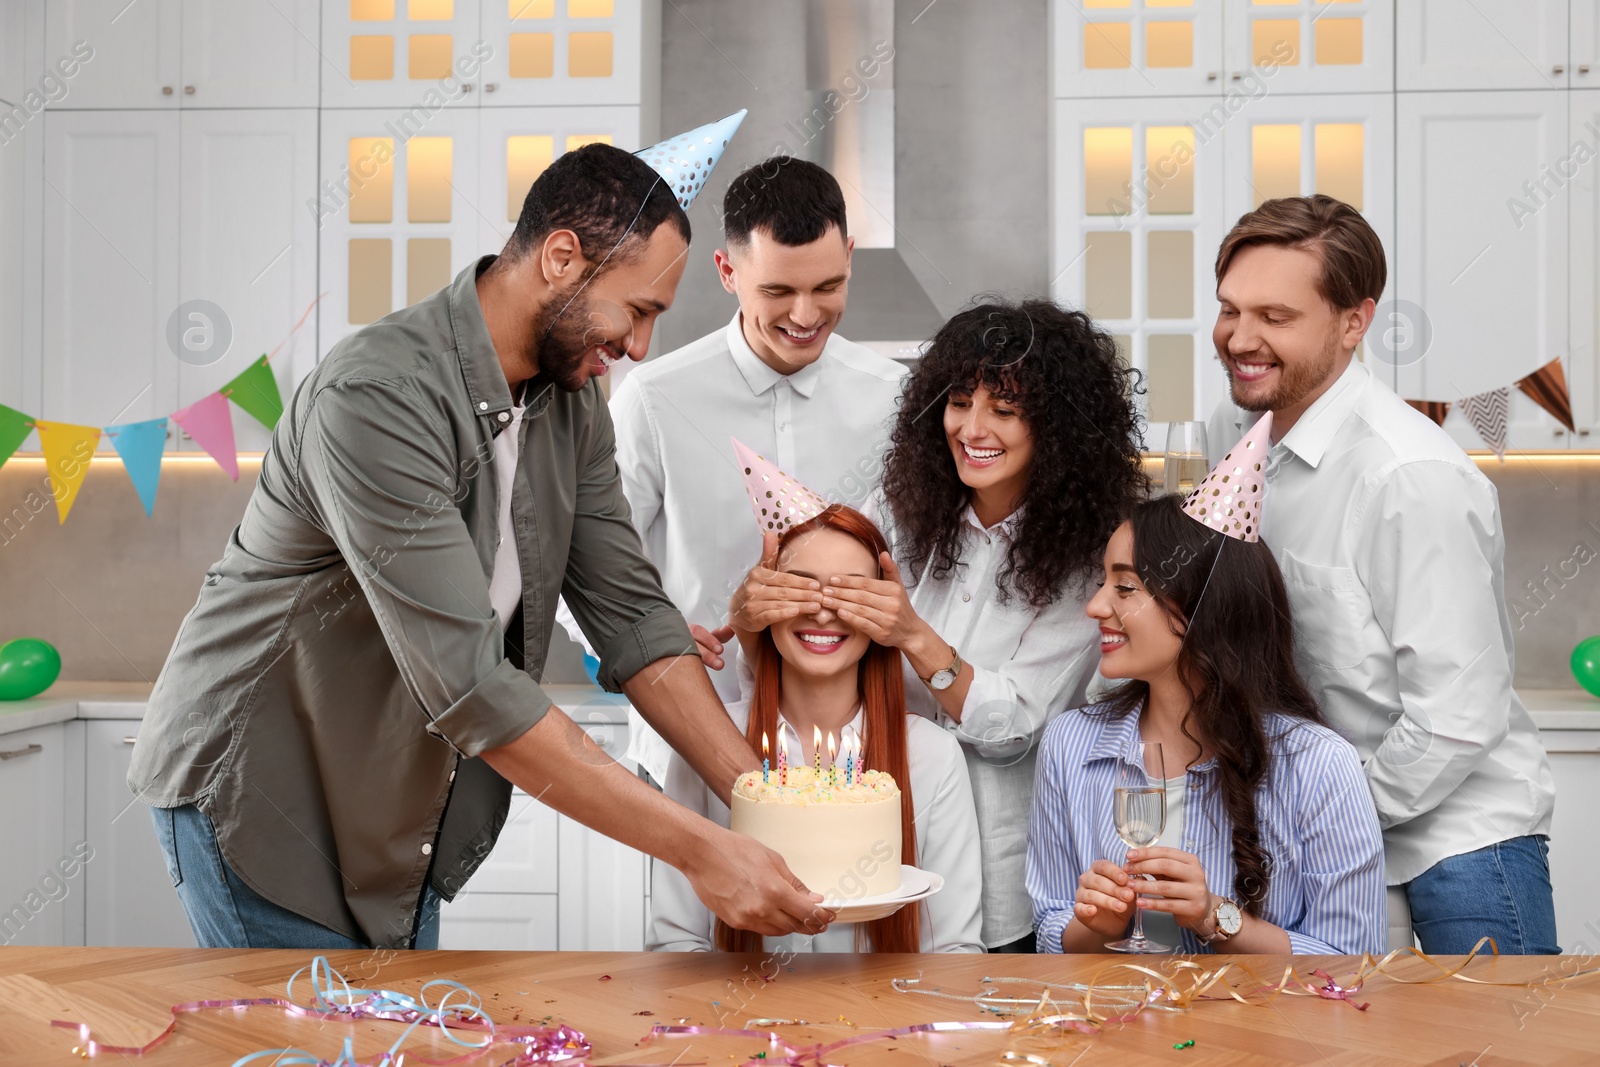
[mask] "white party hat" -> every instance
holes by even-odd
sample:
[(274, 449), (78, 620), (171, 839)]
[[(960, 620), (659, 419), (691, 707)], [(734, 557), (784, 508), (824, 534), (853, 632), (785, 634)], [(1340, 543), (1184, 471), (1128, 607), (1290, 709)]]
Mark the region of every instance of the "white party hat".
[(745, 108), (731, 115), (660, 142), (635, 154), (642, 158), (666, 180), (682, 208), (687, 210), (704, 185), (747, 113)]
[(825, 499), (756, 453), (736, 438), (732, 438), (732, 443), (759, 528), (764, 532), (770, 530), (781, 534), (792, 526), (804, 523), (819, 514), (829, 505)]
[(1185, 501), (1183, 508), (1186, 514), (1227, 536), (1248, 542), (1258, 542), (1263, 499), (1266, 482), (1265, 469), (1270, 442), (1272, 416), (1269, 410), (1227, 454)]

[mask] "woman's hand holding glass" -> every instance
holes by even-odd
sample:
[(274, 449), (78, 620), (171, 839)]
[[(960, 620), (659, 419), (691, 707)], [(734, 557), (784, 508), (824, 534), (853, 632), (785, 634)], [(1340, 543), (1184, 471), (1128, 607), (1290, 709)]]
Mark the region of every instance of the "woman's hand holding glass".
[(1108, 860), (1095, 860), (1090, 869), (1079, 874), (1078, 892), (1074, 901), (1073, 914), (1080, 924), (1106, 939), (1121, 937), (1128, 927), (1134, 905), (1134, 892), (1129, 886), (1128, 873), (1122, 868)]
[(1135, 883), (1139, 907), (1146, 911), (1160, 911), (1173, 915), (1178, 924), (1204, 936), (1210, 935), (1212, 918), (1218, 900), (1209, 891), (1204, 870), (1197, 856), (1179, 849), (1167, 847), (1148, 847), (1129, 850), (1127, 870), (1132, 874), (1146, 876), (1154, 881), (1142, 879)]

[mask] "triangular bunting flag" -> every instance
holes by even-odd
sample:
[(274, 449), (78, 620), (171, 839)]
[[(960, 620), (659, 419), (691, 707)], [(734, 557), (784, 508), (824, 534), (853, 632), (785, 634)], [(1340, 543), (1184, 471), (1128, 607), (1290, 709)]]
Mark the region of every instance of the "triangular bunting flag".
[(0, 465), (4, 464), (19, 447), (32, 431), (34, 420), (20, 412), (0, 404)]
[(238, 464), (231, 412), (226, 399), (220, 392), (210, 394), (194, 404), (172, 414), (171, 418), (179, 424), (191, 438), (210, 454), (234, 481), (238, 481)]
[(1492, 449), (1503, 463), (1505, 453), (1508, 417), (1509, 388), (1504, 387), (1466, 398), (1461, 401), (1461, 410), (1485, 444)]
[(220, 389), (221, 394), (226, 397), (269, 429), (273, 428), (283, 413), (283, 404), (277, 382), (268, 362), (268, 357), (264, 355)]
[(1561, 360), (1557, 358), (1551, 361), (1537, 371), (1516, 382), (1516, 387), (1546, 410), (1571, 432), (1576, 432), (1569, 394)]
[(101, 428), (71, 424), (35, 420), (58, 513), (58, 522), (64, 524), (87, 472), (101, 434)]
[(747, 113), (744, 108), (722, 119), (660, 142), (636, 153), (663, 177), (683, 208), (687, 210), (704, 185)]
[(107, 427), (106, 432), (123, 461), (124, 467), (146, 510), (147, 516), (151, 515), (158, 486), (165, 443), (167, 419), (158, 419)]

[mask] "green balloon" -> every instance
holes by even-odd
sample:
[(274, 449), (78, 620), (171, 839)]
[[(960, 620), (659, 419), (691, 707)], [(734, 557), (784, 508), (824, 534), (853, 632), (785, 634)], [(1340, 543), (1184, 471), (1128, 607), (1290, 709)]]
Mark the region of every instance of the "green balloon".
[(1600, 634), (1582, 640), (1574, 647), (1570, 663), (1572, 672), (1581, 686), (1593, 695), (1600, 696)]
[(60, 674), (61, 664), (59, 653), (51, 644), (36, 638), (17, 638), (0, 646), (0, 700), (20, 700), (36, 696), (52, 685)]

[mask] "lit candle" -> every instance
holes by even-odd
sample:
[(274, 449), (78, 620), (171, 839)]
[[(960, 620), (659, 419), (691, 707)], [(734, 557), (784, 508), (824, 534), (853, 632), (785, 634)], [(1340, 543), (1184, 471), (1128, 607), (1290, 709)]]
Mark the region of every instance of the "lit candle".
[(815, 772), (819, 785), (821, 778), (822, 735), (819, 727), (814, 726), (814, 758)]
[(769, 783), (769, 742), (767, 733), (763, 730), (762, 737), (763, 767), (763, 781), (764, 785)]
[(830, 731), (827, 736), (827, 744), (830, 764), (829, 767), (829, 781), (830, 787), (837, 787), (837, 773), (836, 760), (837, 752), (834, 735)]

